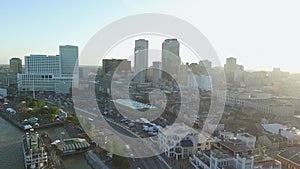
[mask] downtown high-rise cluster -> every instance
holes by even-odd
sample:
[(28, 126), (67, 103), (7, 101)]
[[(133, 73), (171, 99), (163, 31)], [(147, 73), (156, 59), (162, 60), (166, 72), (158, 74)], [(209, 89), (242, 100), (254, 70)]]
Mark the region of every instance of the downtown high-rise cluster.
[[(178, 75), (179, 67), (181, 63), (181, 60), (179, 54), (180, 45), (177, 39), (166, 39), (162, 44), (162, 61), (161, 63), (157, 61), (153, 63), (153, 81), (156, 82), (162, 77), (165, 78), (169, 76), (174, 76)], [(134, 80), (139, 83), (145, 83), (146, 75), (146, 71), (148, 67), (148, 41), (144, 39), (140, 39), (135, 41), (134, 56), (134, 70), (135, 78)]]

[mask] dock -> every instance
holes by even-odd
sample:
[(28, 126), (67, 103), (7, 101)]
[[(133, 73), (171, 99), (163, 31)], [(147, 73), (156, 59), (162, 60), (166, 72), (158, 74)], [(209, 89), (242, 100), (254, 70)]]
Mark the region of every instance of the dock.
[[(12, 119), (12, 115), (10, 115), (4, 112), (0, 112), (0, 116), (6, 120), (7, 121), (14, 125), (16, 127), (23, 131), (24, 131), (24, 125), (23, 125), (19, 122), (17, 122), (13, 117)], [(62, 126), (65, 124), (61, 121), (54, 121), (54, 122), (46, 124), (43, 124), (39, 126), (33, 126), (33, 129), (37, 130), (42, 129), (49, 128), (57, 126)]]

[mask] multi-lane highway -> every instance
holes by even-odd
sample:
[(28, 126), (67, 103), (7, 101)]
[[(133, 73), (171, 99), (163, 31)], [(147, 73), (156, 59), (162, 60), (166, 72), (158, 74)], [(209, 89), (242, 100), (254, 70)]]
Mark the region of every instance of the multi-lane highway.
[[(139, 167), (143, 169), (171, 169), (171, 168), (163, 158), (159, 155), (155, 156), (142, 158), (138, 158), (134, 159), (130, 158), (128, 159), (131, 160), (131, 164), (134, 165), (130, 168), (135, 168)], [(129, 137), (138, 138), (139, 136), (134, 133), (123, 126), (109, 119), (106, 119), (106, 121), (110, 126), (111, 127), (120, 134), (121, 134), (125, 135)], [(130, 154), (134, 154), (132, 155), (138, 157), (142, 156), (139, 153), (143, 151), (153, 151), (150, 153), (156, 154), (156, 151), (151, 147), (149, 147), (146, 143), (145, 146), (141, 147), (130, 148)], [(97, 123), (101, 123), (101, 121), (97, 121), (97, 117), (100, 115), (95, 114), (79, 108), (75, 107), (76, 110), (85, 115), (86, 118), (91, 118), (96, 119), (92, 122), (97, 126), (101, 126), (101, 124), (98, 125)], [(126, 139), (121, 141), (126, 143)], [(140, 150), (139, 151), (135, 151), (136, 148)]]

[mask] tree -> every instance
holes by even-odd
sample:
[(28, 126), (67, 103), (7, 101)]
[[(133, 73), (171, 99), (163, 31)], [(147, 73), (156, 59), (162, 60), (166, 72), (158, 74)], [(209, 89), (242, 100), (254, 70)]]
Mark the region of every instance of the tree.
[(258, 143), (257, 147), (263, 155), (266, 154), (267, 150), (267, 147), (265, 146), (263, 146), (259, 144)]

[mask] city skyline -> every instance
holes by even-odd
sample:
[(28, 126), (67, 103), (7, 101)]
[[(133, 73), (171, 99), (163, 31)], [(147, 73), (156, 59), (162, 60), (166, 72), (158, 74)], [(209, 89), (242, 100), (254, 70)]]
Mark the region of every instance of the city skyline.
[[(297, 49), (297, 41), (300, 37), (299, 26), (295, 21), (300, 12), (296, 9), (297, 2), (282, 3), (275, 1), (257, 1), (246, 3), (231, 0), (224, 2), (220, 1), (218, 6), (211, 2), (202, 2), (194, 1), (187, 3), (176, 1), (167, 1), (161, 2), (157, 1), (134, 3), (126, 0), (105, 3), (105, 8), (98, 6), (103, 6), (103, 2), (96, 2), (96, 5), (83, 2), (77, 3), (70, 3), (70, 1), (65, 1), (58, 4), (54, 4), (50, 1), (38, 2), (32, 4), (25, 2), (19, 1), (19, 3), (9, 2), (2, 3), (0, 12), (3, 25), (0, 32), (2, 48), (0, 55), (0, 64), (7, 64), (9, 59), (13, 57), (22, 57), (31, 53), (45, 53), (52, 54), (57, 53), (56, 46), (62, 44), (71, 44), (78, 45), (81, 50), (93, 34), (109, 23), (126, 16), (139, 13), (163, 13), (173, 15), (189, 22), (199, 29), (209, 40), (217, 52), (220, 61), (224, 64), (226, 58), (232, 56), (237, 58), (241, 64), (246, 65), (246, 69), (265, 70), (272, 70), (273, 67), (279, 67), (283, 70), (293, 72), (300, 72), (297, 64), (293, 61), (300, 53)], [(200, 18), (194, 17), (196, 11)], [(82, 65), (89, 65), (90, 63), (86, 61)], [(30, 6), (32, 10), (25, 8)], [(268, 8), (268, 12), (263, 12)], [(279, 14), (278, 11), (284, 11)]]
[[(127, 58), (120, 55), (113, 56), (120, 47), (115, 47), (111, 49), (108, 53), (103, 59), (114, 59), (125, 60), (123, 59), (130, 61), (134, 63), (134, 52), (135, 46), (134, 47), (135, 41), (142, 40), (146, 40), (148, 44), (146, 45), (151, 46), (155, 46), (156, 48), (156, 49), (148, 49), (149, 51), (148, 64), (147, 68), (151, 67), (153, 62), (162, 62), (163, 49), (163, 45), (166, 40), (170, 40), (174, 39), (177, 40), (174, 38), (161, 38), (160, 36), (159, 40), (151, 37), (152, 38), (147, 38), (143, 39), (142, 36), (137, 37), (139, 38), (135, 38), (127, 39), (125, 44), (128, 45), (128, 41), (132, 41), (132, 49), (128, 50), (129, 51), (127, 52), (132, 54), (127, 54)], [(191, 62), (190, 62), (189, 58), (180, 56), (181, 61), (181, 65), (189, 64), (194, 63), (198, 63), (206, 60), (211, 61), (212, 67), (216, 68), (220, 67), (225, 68), (224, 66), (226, 65), (226, 60), (230, 58), (235, 58), (239, 62), (241, 66), (243, 66), (244, 71), (252, 72), (259, 71), (265, 71), (270, 72), (274, 70), (279, 68), (281, 71), (293, 73), (300, 73), (300, 70), (299, 72), (295, 72), (286, 70), (281, 67), (273, 66), (272, 68), (268, 69), (253, 69), (249, 68), (247, 64), (241, 64), (239, 58), (234, 56), (229, 56), (223, 60), (220, 60), (221, 64), (222, 65), (217, 65), (213, 61), (206, 57), (204, 58), (197, 56), (193, 53), (185, 46), (179, 42), (180, 46), (180, 54), (182, 54), (182, 47), (184, 52), (186, 52), (191, 55), (194, 55), (192, 59), (195, 59)], [(58, 54), (49, 54), (42, 52), (41, 53), (37, 53), (26, 55), (22, 57), (13, 57), (9, 58), (8, 63), (4, 64), (0, 64), (1, 65), (5, 65), (9, 66), (9, 61), (12, 59), (21, 59), (22, 65), (23, 66), (25, 66), (25, 59), (27, 56), (34, 55), (38, 55), (55, 56)], [(79, 49), (77, 45), (73, 45), (66, 44), (58, 46), (69, 46), (78, 48), (78, 53), (77, 53), (79, 61), (79, 66), (104, 66), (101, 64), (103, 64), (102, 60), (99, 60), (99, 63), (95, 64), (81, 64), (83, 60), (81, 59), (80, 58), (80, 47)], [(154, 39), (154, 42), (160, 42), (161, 40), (161, 43), (150, 43), (153, 42), (147, 39)], [(118, 44), (117, 45), (121, 46), (121, 50), (129, 46), (124, 47), (124, 44), (122, 45)], [(134, 64), (133, 64), (130, 68), (134, 68)], [(159, 49), (156, 47), (160, 47), (162, 49)], [(158, 52), (162, 52), (160, 54), (156, 53)], [(60, 50), (58, 50), (58, 53), (60, 53)], [(153, 58), (150, 57), (153, 56)], [(183, 55), (186, 56), (188, 55)]]

